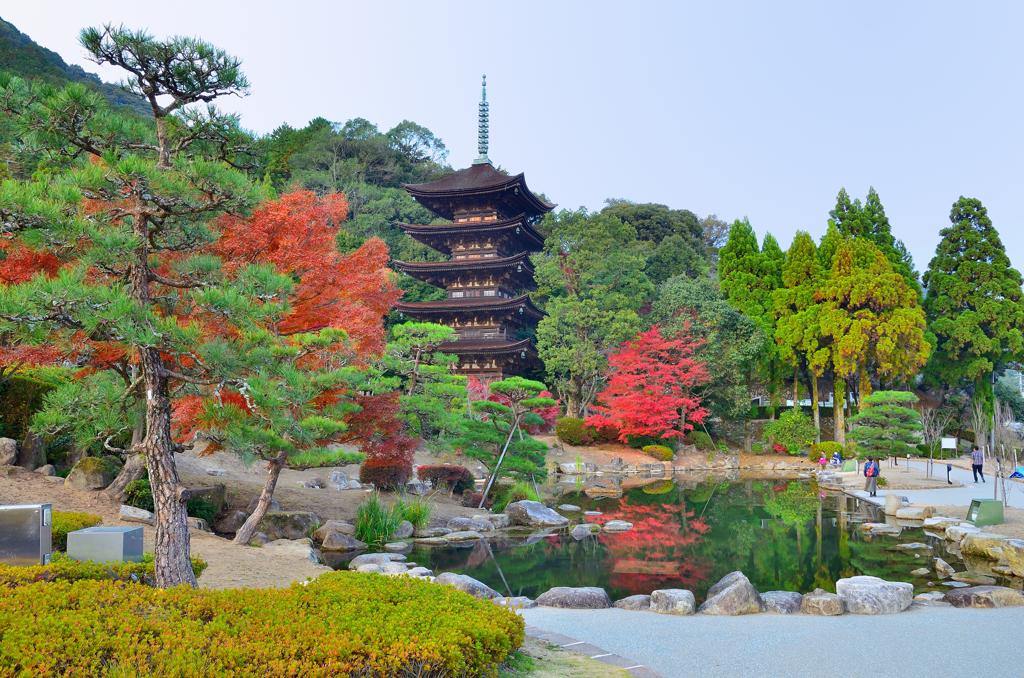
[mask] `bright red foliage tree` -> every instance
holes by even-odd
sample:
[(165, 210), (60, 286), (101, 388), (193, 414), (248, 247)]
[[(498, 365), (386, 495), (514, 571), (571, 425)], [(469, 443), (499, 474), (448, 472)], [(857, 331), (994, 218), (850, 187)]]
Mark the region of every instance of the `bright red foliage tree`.
[(693, 423), (703, 423), (708, 411), (700, 405), (700, 398), (692, 394), (692, 388), (706, 382), (709, 378), (704, 365), (691, 357), (694, 349), (701, 344), (685, 332), (674, 338), (664, 338), (656, 325), (625, 344), (609, 358), (609, 382), (599, 398), (601, 404), (592, 407), (597, 413), (587, 418), (586, 423), (594, 427), (616, 426), (619, 430), (619, 441), (626, 442), (629, 436), (655, 436), (663, 438), (682, 437), (693, 428)]

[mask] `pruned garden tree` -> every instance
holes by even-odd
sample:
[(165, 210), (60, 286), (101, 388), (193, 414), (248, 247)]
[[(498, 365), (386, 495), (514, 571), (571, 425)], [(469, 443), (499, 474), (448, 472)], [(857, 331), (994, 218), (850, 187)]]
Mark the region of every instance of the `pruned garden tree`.
[(619, 430), (621, 442), (627, 442), (630, 436), (649, 436), (667, 439), (684, 436), (693, 429), (693, 424), (703, 422), (708, 413), (693, 390), (709, 379), (705, 365), (691, 357), (700, 340), (695, 340), (685, 331), (671, 337), (664, 337), (657, 326), (627, 342), (610, 357), (608, 386), (599, 397), (600, 405), (594, 405), (595, 414), (586, 419), (586, 424), (598, 428), (613, 426)]
[(923, 428), (920, 419), (920, 414), (914, 407), (919, 401), (918, 397), (911, 392), (899, 391), (877, 391), (861, 399), (860, 412), (849, 419), (853, 427), (849, 437), (857, 441), (862, 449), (885, 455), (898, 455), (920, 442)]
[(997, 232), (983, 205), (977, 199), (961, 197), (953, 206), (950, 215), (952, 225), (940, 231), (942, 238), (924, 276), (927, 293), (924, 304), (930, 330), (938, 341), (927, 369), (928, 376), (940, 384), (972, 386), (990, 418), (992, 414), (992, 374), (1008, 364), (1020, 359), (1024, 351), (1024, 297), (1021, 274), (1013, 268)]

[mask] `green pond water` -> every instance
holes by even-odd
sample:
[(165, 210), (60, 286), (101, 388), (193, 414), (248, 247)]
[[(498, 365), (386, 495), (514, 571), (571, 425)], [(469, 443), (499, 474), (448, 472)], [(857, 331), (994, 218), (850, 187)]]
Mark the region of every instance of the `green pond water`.
[[(459, 546), (413, 548), (407, 558), (438, 573), (448, 571), (470, 575), (506, 595), (524, 595), (532, 598), (555, 586), (598, 586), (607, 590), (612, 599), (667, 588), (686, 588), (702, 601), (709, 587), (730, 571), (741, 570), (759, 591), (780, 590), (807, 592), (819, 587), (834, 592), (837, 579), (862, 574), (915, 584), (915, 592), (950, 589), (933, 572), (933, 557), (941, 557), (960, 571), (967, 569), (958, 554), (947, 551), (945, 540), (929, 536), (920, 528), (904, 528), (899, 536), (867, 536), (858, 528), (863, 522), (886, 520), (876, 507), (843, 495), (822, 495), (813, 482), (768, 480), (694, 484), (665, 481), (627, 492), (622, 498), (593, 500), (580, 493), (563, 494), (556, 502), (602, 512), (601, 516), (564, 513), (574, 523), (623, 519), (635, 525), (628, 533), (603, 533), (577, 540), (565, 531), (523, 533)], [(897, 544), (924, 543), (931, 548), (903, 550)], [(921, 567), (930, 569), (929, 575), (915, 576), (910, 572)]]

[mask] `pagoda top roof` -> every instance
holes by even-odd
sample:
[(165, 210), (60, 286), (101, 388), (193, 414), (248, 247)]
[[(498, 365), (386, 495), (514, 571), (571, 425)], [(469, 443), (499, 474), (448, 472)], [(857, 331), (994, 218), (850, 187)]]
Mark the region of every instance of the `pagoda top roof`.
[(507, 203), (512, 213), (524, 213), (531, 218), (552, 211), (555, 206), (539, 198), (528, 189), (524, 174), (507, 175), (497, 170), (487, 161), (461, 170), (443, 179), (419, 184), (406, 184), (405, 189), (425, 207), (443, 218), (453, 219), (457, 200), (466, 198), (492, 196)]
[(535, 319), (543, 318), (545, 313), (534, 305), (528, 293), (511, 299), (498, 297), (484, 298), (445, 299), (433, 301), (415, 302), (397, 302), (394, 307), (401, 312), (409, 312), (423, 314), (444, 314), (453, 312), (494, 311), (513, 311), (519, 308), (523, 309), (525, 315)]

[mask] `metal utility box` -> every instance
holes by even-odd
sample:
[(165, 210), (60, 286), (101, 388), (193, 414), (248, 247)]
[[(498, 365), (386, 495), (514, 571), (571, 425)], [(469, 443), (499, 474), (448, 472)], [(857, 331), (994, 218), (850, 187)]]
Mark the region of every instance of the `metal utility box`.
[(141, 562), (143, 555), (143, 527), (96, 526), (68, 533), (67, 556), (75, 560), (82, 561), (90, 560), (97, 563), (120, 562)]
[(842, 468), (842, 472), (857, 472), (857, 464), (856, 460), (848, 459), (843, 462)]
[(990, 525), (1002, 524), (1004, 521), (1003, 505), (1001, 500), (989, 499), (973, 499), (966, 517), (966, 521), (971, 523), (978, 527)]
[(24, 566), (46, 565), (51, 562), (52, 550), (52, 505), (48, 503), (19, 505), (0, 505), (0, 562), (7, 565)]

